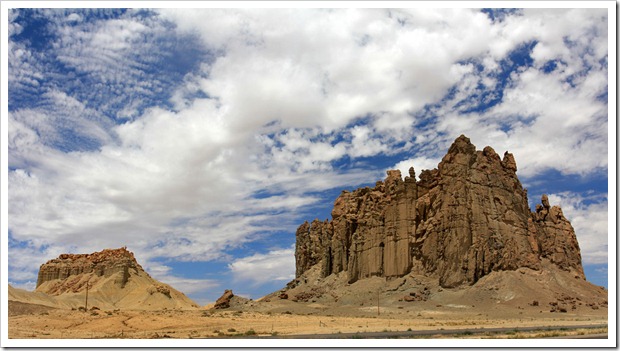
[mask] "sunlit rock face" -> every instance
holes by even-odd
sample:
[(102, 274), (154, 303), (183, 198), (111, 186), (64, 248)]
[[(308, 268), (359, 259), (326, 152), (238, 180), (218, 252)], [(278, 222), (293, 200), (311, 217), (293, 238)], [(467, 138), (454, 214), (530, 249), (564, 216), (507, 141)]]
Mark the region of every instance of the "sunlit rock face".
[(507, 152), (501, 158), (489, 145), (480, 151), (463, 135), (456, 139), (436, 169), (422, 171), (417, 182), (413, 166), (404, 180), (399, 170), (388, 170), (386, 180), (376, 182), (375, 187), (361, 188), (351, 192), (343, 191), (334, 204), (331, 220), (306, 222), (299, 227), (296, 234), (296, 272), (297, 278), (316, 264), (320, 264), (323, 277), (346, 270), (350, 283), (373, 276), (398, 277), (411, 273), (437, 277), (441, 286), (450, 287), (474, 283), (492, 271), (513, 270), (522, 267), (541, 270), (541, 259), (547, 259), (562, 269), (573, 273), (585, 280), (579, 247), (573, 228), (558, 206), (551, 207), (546, 195), (533, 213), (528, 206), (527, 192), (522, 186), (516, 174), (517, 166), (513, 155)]
[[(37, 290), (45, 292), (49, 294), (56, 295), (68, 292), (77, 292), (85, 289), (86, 282), (81, 279), (69, 279), (91, 273), (94, 278), (101, 277), (117, 276), (116, 283), (120, 288), (124, 287), (131, 275), (141, 273), (146, 275), (142, 268), (137, 262), (133, 254), (125, 248), (118, 249), (106, 249), (102, 251), (89, 254), (62, 254), (58, 257), (47, 262), (41, 266), (38, 275), (37, 286)], [(54, 284), (45, 284), (53, 281)]]

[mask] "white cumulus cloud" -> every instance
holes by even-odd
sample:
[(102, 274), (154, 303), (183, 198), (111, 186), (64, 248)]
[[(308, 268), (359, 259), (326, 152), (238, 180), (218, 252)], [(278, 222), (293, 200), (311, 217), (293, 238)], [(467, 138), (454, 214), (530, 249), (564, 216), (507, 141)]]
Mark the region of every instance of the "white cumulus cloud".
[(259, 253), (249, 256), (240, 258), (229, 264), (229, 268), (235, 280), (246, 281), (254, 285), (260, 285), (268, 282), (281, 281), (284, 283), (295, 278), (295, 268), (294, 247), (286, 249), (277, 249), (271, 250), (264, 254)]

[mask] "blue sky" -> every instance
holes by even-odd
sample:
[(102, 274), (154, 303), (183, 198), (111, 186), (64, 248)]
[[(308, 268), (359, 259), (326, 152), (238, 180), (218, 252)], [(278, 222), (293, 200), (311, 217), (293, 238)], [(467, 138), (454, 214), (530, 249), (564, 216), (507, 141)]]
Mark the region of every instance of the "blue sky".
[(615, 135), (608, 135), (608, 9), (327, 9), (164, 9), (17, 9), (8, 11), (8, 246), (9, 283), (33, 290), (39, 265), (65, 252), (85, 253), (126, 245), (152, 276), (174, 286), (202, 304), (215, 299), (226, 289), (254, 299), (281, 288), (294, 277), (295, 228), (306, 220), (330, 218), (331, 206), (341, 190), (370, 185), (383, 178), (387, 169), (434, 169), (454, 139), (465, 133), (479, 149), (490, 144), (498, 153), (513, 152), (532, 207), (547, 192), (553, 205), (561, 205), (576, 231), (588, 280), (607, 287), (608, 247), (608, 177)]

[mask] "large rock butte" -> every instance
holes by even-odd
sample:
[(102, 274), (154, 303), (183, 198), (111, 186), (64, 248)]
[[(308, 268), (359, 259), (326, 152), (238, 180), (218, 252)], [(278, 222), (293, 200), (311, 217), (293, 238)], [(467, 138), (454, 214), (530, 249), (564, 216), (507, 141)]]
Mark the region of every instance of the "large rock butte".
[(137, 261), (132, 252), (123, 247), (118, 249), (108, 249), (88, 254), (64, 254), (41, 265), (38, 275), (36, 293), (43, 293), (51, 297), (50, 303), (63, 307), (76, 307), (85, 306), (87, 288), (89, 305), (101, 308), (119, 308), (143, 310), (170, 308), (190, 309), (197, 308), (197, 304), (180, 292), (171, 287), (152, 278), (141, 266)]
[(409, 169), (409, 175), (403, 179), (399, 170), (389, 170), (385, 181), (377, 181), (375, 188), (365, 187), (351, 192), (345, 191), (335, 200), (331, 220), (306, 222), (299, 227), (296, 233), (296, 276), (298, 277), (315, 265), (320, 265), (322, 278), (346, 270), (349, 283), (368, 277), (377, 276), (390, 278), (403, 276), (411, 273), (437, 277), (441, 287), (454, 287), (473, 284), (493, 271), (513, 271), (521, 267), (540, 270), (544, 259), (580, 279), (585, 279), (579, 247), (573, 228), (558, 206), (551, 207), (545, 194), (533, 213), (529, 210), (527, 194), (516, 174), (517, 168), (514, 156), (506, 151), (502, 159), (489, 145), (479, 152), (466, 136), (461, 135), (452, 145), (436, 169), (422, 171), (417, 182), (413, 167)]
[(102, 251), (89, 254), (62, 254), (57, 258), (51, 260), (41, 265), (38, 273), (37, 286), (37, 290), (45, 292), (52, 295), (58, 295), (67, 292), (78, 292), (85, 288), (85, 282), (82, 284), (68, 284), (67, 278), (88, 274), (92, 274), (94, 278), (101, 277), (108, 277), (115, 275), (115, 281), (119, 288), (123, 288), (127, 282), (131, 272), (136, 273), (143, 272), (143, 268), (138, 264), (133, 254), (125, 248), (118, 249), (106, 249)]

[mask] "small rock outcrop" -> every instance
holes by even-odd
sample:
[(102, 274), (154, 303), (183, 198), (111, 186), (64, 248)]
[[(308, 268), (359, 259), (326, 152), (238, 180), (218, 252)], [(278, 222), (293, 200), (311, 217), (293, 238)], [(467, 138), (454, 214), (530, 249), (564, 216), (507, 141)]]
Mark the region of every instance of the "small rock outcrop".
[(534, 212), (529, 211), (527, 193), (516, 176), (517, 164), (512, 154), (506, 152), (502, 159), (489, 145), (480, 151), (464, 136), (459, 136), (452, 145), (436, 169), (422, 171), (417, 182), (414, 167), (409, 168), (409, 175), (403, 179), (399, 170), (389, 170), (385, 181), (378, 181), (373, 188), (367, 187), (350, 192), (344, 190), (335, 201), (331, 220), (305, 222), (296, 231), (296, 277), (320, 263), (322, 278), (346, 270), (349, 283), (372, 276), (399, 277), (412, 273), (437, 277), (442, 287), (454, 287), (464, 284), (473, 284), (492, 271), (513, 270), (523, 267), (540, 270), (542, 260), (547, 259), (560, 268), (584, 280), (579, 247), (573, 228), (558, 206), (551, 207), (545, 194)]
[(232, 291), (233, 290), (226, 289), (222, 296), (216, 300), (214, 307), (216, 309), (222, 309), (229, 308), (230, 306), (231, 299), (235, 296)]
[(155, 284), (147, 289), (148, 293), (152, 295), (156, 293), (159, 293), (169, 298), (171, 298), (171, 291), (169, 287), (159, 284)]

